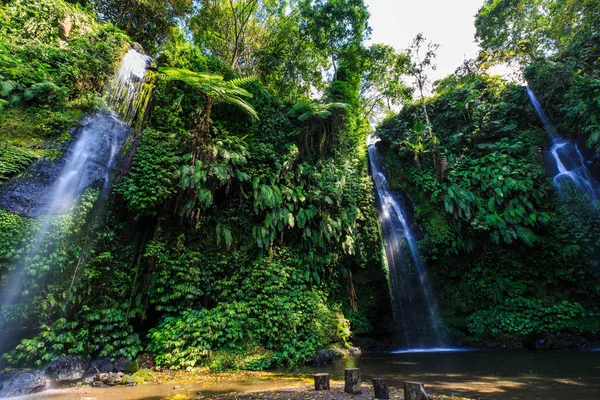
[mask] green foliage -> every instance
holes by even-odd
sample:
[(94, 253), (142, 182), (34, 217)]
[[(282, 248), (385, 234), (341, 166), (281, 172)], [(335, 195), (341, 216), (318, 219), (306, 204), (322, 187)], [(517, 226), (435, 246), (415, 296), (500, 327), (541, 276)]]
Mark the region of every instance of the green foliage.
[(25, 339), (10, 353), (4, 357), (13, 365), (39, 365), (62, 356), (71, 356), (92, 358), (103, 357), (133, 359), (141, 349), (141, 342), (139, 336), (133, 332), (133, 327), (124, 323), (125, 319), (123, 310), (112, 308), (93, 311), (88, 308), (83, 308), (85, 315), (82, 319), (86, 322), (68, 321), (64, 318), (57, 319), (51, 326), (43, 325), (39, 334), (31, 339)]
[(483, 58), (486, 62), (489, 56), (503, 60), (516, 58), (522, 58), (524, 62), (541, 59), (547, 54), (564, 51), (593, 37), (597, 33), (599, 4), (592, 0), (570, 1), (542, 0), (487, 0), (478, 12), (475, 20), (476, 36), (479, 40), (484, 51)]
[(11, 214), (3, 210), (0, 210), (0, 260), (7, 260), (15, 256), (17, 252), (17, 247), (27, 230), (27, 223), (23, 219), (16, 215)]
[(132, 170), (115, 189), (123, 195), (128, 205), (129, 209), (141, 215), (155, 215), (165, 201), (173, 197), (177, 193), (176, 178), (182, 163), (182, 157), (180, 153), (180, 138), (175, 134), (169, 134), (147, 128), (143, 133), (133, 161)]
[[(0, 268), (0, 285), (6, 285), (12, 272), (24, 265), (25, 283), (14, 306), (2, 309), (1, 323), (23, 341), (5, 357), (14, 365), (38, 364), (63, 356), (134, 358), (143, 348), (151, 352), (161, 367), (187, 368), (202, 364), (214, 369), (257, 369), (302, 363), (319, 349), (334, 343), (348, 346), (353, 333), (364, 335), (389, 329), (389, 302), (381, 260), (379, 231), (373, 205), (372, 183), (368, 176), (365, 146), (368, 124), (360, 113), (360, 82), (366, 63), (361, 41), (368, 34), (366, 6), (360, 0), (296, 4), (234, 1), (236, 8), (255, 5), (242, 41), (204, 42), (209, 25), (226, 32), (232, 26), (220, 23), (240, 16), (227, 13), (209, 14), (219, 2), (204, 3), (194, 21), (206, 21), (206, 14), (215, 16), (213, 22), (199, 26), (181, 19), (182, 28), (167, 32), (176, 17), (188, 11), (189, 2), (138, 2), (92, 1), (88, 4), (136, 38), (153, 31), (158, 35), (145, 37), (149, 49), (161, 49), (157, 63), (162, 66), (143, 125), (122, 156), (124, 161), (114, 174), (115, 187), (101, 207), (95, 208), (97, 192), (89, 191), (72, 211), (49, 219), (48, 232), (36, 256), (30, 255), (36, 230), (45, 222), (41, 219), (23, 220), (9, 214), (0, 214)], [(3, 37), (0, 41), (0, 125), (11, 157), (5, 180), (19, 173), (32, 162), (24, 154), (59, 156), (57, 148), (83, 112), (96, 110), (104, 86), (125, 49), (126, 36), (110, 24), (98, 22), (87, 10), (60, 0), (14, 1), (4, 2), (0, 10)], [(227, 51), (244, 47), (234, 63), (217, 52), (207, 52), (208, 45)], [(337, 73), (328, 89), (321, 70), (335, 62)], [(316, 48), (328, 26), (334, 27), (336, 37), (323, 48)], [(35, 27), (21, 40), (17, 23)], [(322, 99), (308, 99), (313, 87), (326, 92)], [(70, 18), (74, 25), (71, 30), (56, 27)], [(195, 43), (184, 33), (191, 26)], [(136, 383), (149, 379), (145, 376), (135, 376)], [(318, 16), (317, 26), (307, 19)], [(258, 78), (239, 77), (238, 72)]]
[(132, 374), (134, 384), (142, 384), (146, 382), (151, 380), (154, 376), (154, 374), (152, 370), (148, 369), (139, 369), (138, 371)]
[(596, 315), (585, 308), (577, 302), (572, 303), (565, 300), (559, 301), (552, 299), (528, 299), (519, 298), (507, 300), (502, 304), (493, 307), (488, 310), (479, 310), (468, 318), (468, 329), (479, 338), (483, 338), (498, 343), (505, 341), (518, 340), (531, 333), (551, 332), (556, 335), (563, 333), (580, 333), (588, 332), (597, 333), (600, 328)]
[[(558, 197), (544, 171), (541, 151), (547, 139), (523, 89), (481, 72), (468, 62), (464, 68), (436, 83), (434, 96), (425, 100), (438, 153), (436, 157), (423, 120), (420, 104), (408, 104), (398, 115), (383, 122), (377, 131), (383, 142), (379, 145), (385, 151), (390, 182), (407, 193), (414, 206), (415, 221), (421, 226), (422, 236), (419, 247), (429, 266), (446, 320), (454, 334), (476, 343), (518, 343), (522, 335), (534, 332), (549, 332), (553, 334), (593, 335), (597, 330), (589, 321), (597, 306), (598, 288), (592, 283), (597, 275), (593, 269), (598, 262), (598, 247), (596, 230), (597, 212), (592, 199), (567, 189)], [(546, 79), (564, 82), (555, 68), (549, 67), (544, 73), (557, 72)], [(560, 89), (553, 84), (547, 94), (551, 96), (559, 95)], [(542, 81), (543, 75), (532, 67), (528, 73)], [(560, 315), (576, 310), (567, 320)], [(554, 318), (561, 322), (547, 323)]]
[[(214, 308), (197, 311), (185, 311), (179, 316), (165, 317), (158, 326), (150, 331), (150, 343), (148, 349), (156, 354), (157, 365), (175, 369), (189, 368), (206, 363), (215, 369), (268, 367), (272, 364), (281, 365), (294, 364), (310, 356), (318, 349), (336, 341), (346, 341), (349, 337), (335, 327), (345, 323), (328, 308), (322, 294), (308, 287), (299, 271), (289, 264), (290, 259), (279, 257), (273, 260), (262, 258), (249, 267), (242, 266), (235, 279), (221, 281), (223, 301)], [(219, 348), (228, 354), (244, 353), (243, 365), (224, 360), (224, 353), (212, 355)]]
[(254, 110), (243, 98), (253, 96), (247, 91), (239, 86), (252, 81), (255, 78), (240, 78), (229, 81), (224, 81), (222, 76), (214, 74), (200, 73), (194, 72), (184, 69), (169, 67), (162, 67), (158, 70), (165, 75), (167, 80), (172, 81), (181, 81), (200, 91), (215, 102), (221, 102), (235, 105), (241, 108), (258, 120), (258, 116)]
[(33, 161), (37, 160), (38, 156), (35, 152), (8, 144), (8, 142), (2, 141), (0, 144), (0, 182), (5, 181), (25, 170)]
[(206, 146), (203, 150), (205, 158), (196, 160), (192, 166), (183, 166), (180, 175), (180, 188), (197, 194), (183, 205), (182, 211), (193, 217), (199, 217), (200, 210), (208, 208), (213, 204), (215, 190), (225, 187), (230, 188), (233, 181), (240, 183), (247, 181), (251, 178), (242, 168), (246, 163), (248, 152), (247, 144), (241, 139), (234, 136), (227, 136), (215, 141), (210, 146)]
[(157, 46), (165, 42), (171, 35), (172, 31), (176, 28), (178, 20), (185, 17), (192, 9), (192, 0), (186, 0), (90, 0), (89, 2), (97, 13), (105, 20), (124, 30), (135, 40), (141, 43), (150, 51), (156, 50)]

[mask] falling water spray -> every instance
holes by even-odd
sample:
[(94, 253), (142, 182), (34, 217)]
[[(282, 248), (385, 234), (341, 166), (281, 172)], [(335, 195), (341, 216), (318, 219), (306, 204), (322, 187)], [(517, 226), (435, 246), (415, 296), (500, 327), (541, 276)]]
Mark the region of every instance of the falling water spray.
[(390, 277), (390, 283), (393, 301), (395, 317), (402, 329), (406, 348), (421, 348), (431, 346), (439, 347), (443, 344), (438, 307), (428, 278), (426, 269), (421, 260), (416, 241), (407, 217), (408, 209), (400, 194), (393, 192), (390, 188), (374, 142), (370, 140), (368, 150), (372, 176), (376, 189), (381, 226), (385, 242), (385, 254)]
[[(131, 49), (123, 58), (115, 76), (109, 84), (105, 98), (107, 108), (85, 119), (76, 135), (77, 139), (65, 156), (66, 160), (60, 174), (49, 190), (51, 194), (44, 198), (45, 204), (41, 205), (42, 215), (35, 236), (21, 261), (16, 266), (13, 274), (2, 289), (0, 300), (0, 317), (17, 304), (26, 290), (29, 271), (27, 261), (37, 259), (52, 240), (50, 233), (55, 227), (59, 215), (73, 211), (80, 197), (87, 188), (94, 187), (99, 188), (99, 196), (95, 203), (94, 215), (98, 214), (110, 188), (111, 174), (117, 163), (122, 148), (132, 133), (130, 126), (138, 125), (143, 114), (151, 93), (150, 85), (145, 81), (146, 69), (150, 62), (150, 58)], [(81, 258), (77, 264), (70, 283), (70, 292), (82, 262)], [(81, 253), (83, 258), (91, 228), (89, 227)], [(5, 328), (0, 324), (0, 336), (4, 335)]]
[(597, 200), (600, 188), (598, 183), (593, 177), (586, 165), (585, 160), (579, 148), (574, 142), (560, 137), (557, 132), (532, 89), (526, 85), (527, 94), (532, 105), (550, 138), (552, 145), (548, 153), (551, 157), (553, 161), (553, 182), (558, 191), (562, 192), (570, 185), (574, 185), (580, 192), (588, 194), (593, 200)]

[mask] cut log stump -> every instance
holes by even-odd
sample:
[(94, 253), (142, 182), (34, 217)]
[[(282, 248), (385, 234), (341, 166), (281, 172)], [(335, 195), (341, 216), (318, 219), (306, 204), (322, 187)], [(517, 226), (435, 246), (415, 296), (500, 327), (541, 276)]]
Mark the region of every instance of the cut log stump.
[(330, 390), (330, 374), (328, 373), (320, 373), (314, 375), (315, 390)]
[(404, 396), (405, 400), (428, 400), (431, 398), (426, 392), (422, 383), (416, 382), (404, 382)]
[(349, 368), (345, 370), (345, 392), (351, 394), (361, 394), (361, 382), (360, 369), (356, 368)]
[(386, 400), (390, 399), (390, 395), (387, 380), (386, 378), (372, 378), (373, 385), (374, 391), (374, 397), (379, 400)]

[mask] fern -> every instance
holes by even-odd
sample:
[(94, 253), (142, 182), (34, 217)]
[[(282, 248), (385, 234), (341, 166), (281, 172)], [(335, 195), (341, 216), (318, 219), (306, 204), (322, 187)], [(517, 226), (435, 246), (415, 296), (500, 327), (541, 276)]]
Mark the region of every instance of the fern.
[(253, 77), (240, 78), (230, 81), (224, 81), (222, 76), (214, 74), (202, 73), (195, 72), (184, 69), (169, 67), (162, 67), (158, 69), (162, 74), (163, 79), (170, 81), (180, 81), (185, 83), (202, 92), (207, 96), (217, 102), (230, 104), (238, 106), (257, 119), (259, 119), (256, 112), (251, 105), (246, 102), (243, 98), (251, 98), (252, 94), (246, 90), (238, 86), (257, 79)]

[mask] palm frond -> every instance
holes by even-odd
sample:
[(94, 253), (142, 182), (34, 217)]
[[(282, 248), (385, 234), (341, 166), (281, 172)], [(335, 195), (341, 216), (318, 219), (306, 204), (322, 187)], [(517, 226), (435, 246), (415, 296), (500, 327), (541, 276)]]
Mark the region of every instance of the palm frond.
[(214, 74), (204, 73), (198, 73), (184, 69), (169, 67), (160, 67), (159, 72), (163, 73), (164, 79), (171, 81), (180, 81), (185, 83), (204, 93), (215, 101), (225, 103), (236, 105), (246, 111), (255, 118), (259, 119), (257, 114), (250, 104), (246, 103), (242, 98), (251, 98), (252, 94), (245, 89), (238, 86), (252, 81), (256, 79), (255, 77), (249, 77), (239, 78), (229, 81), (225, 81), (222, 76)]

